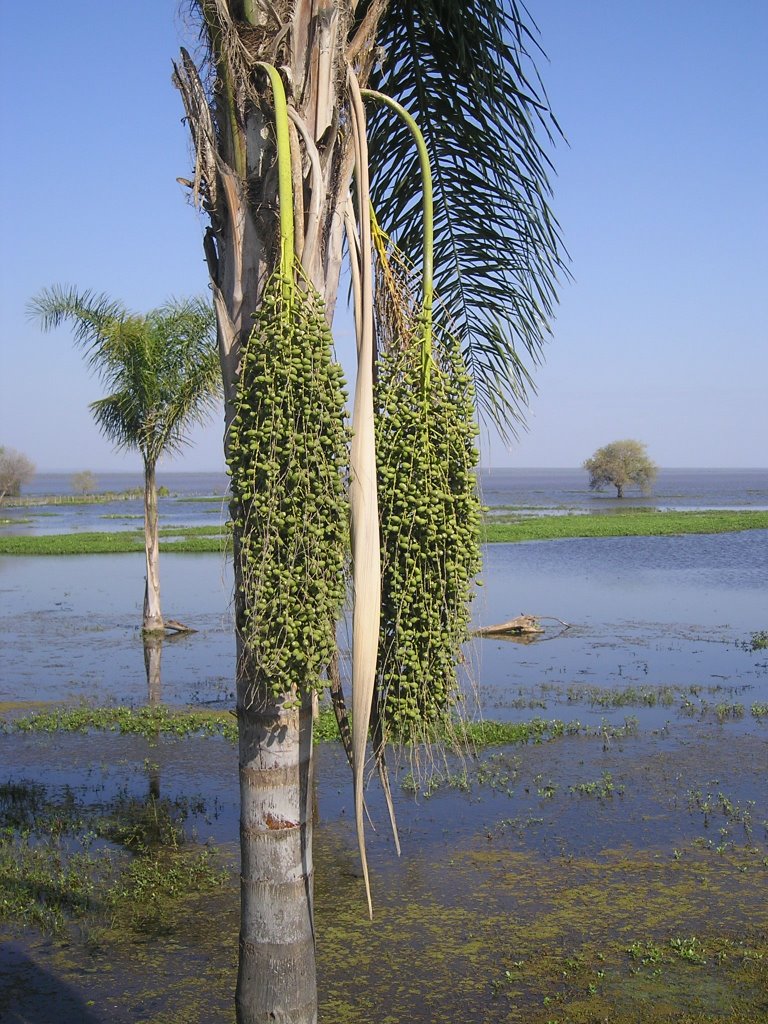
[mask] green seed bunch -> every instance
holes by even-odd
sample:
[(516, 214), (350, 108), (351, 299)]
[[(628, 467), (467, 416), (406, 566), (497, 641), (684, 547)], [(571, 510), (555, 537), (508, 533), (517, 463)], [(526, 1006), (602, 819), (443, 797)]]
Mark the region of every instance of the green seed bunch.
[(456, 667), (468, 629), (473, 580), (480, 568), (479, 536), (480, 506), (474, 470), (478, 460), (475, 439), (478, 432), (474, 416), (474, 392), (458, 343), (450, 334), (431, 327), (419, 313), (404, 314), (402, 301), (409, 289), (397, 273), (398, 288), (389, 287), (378, 307), (381, 315), (393, 300), (399, 309), (379, 320), (390, 325), (389, 332), (381, 331), (376, 391), (377, 411), (377, 461), (381, 526), (383, 586), (379, 657), (379, 713), (388, 733), (407, 739), (424, 738), (452, 707), (458, 690)]
[(347, 547), (347, 512), (344, 481), (348, 438), (344, 417), (345, 396), (342, 371), (332, 357), (332, 339), (321, 298), (304, 279), (294, 286), (278, 269), (267, 284), (250, 338), (243, 353), (237, 392), (237, 410), (229, 434), (228, 468), (231, 474), (232, 512), (236, 541), (237, 626), (258, 694), (278, 696), (292, 690), (301, 694), (322, 686), (321, 677), (335, 649), (335, 627), (345, 596), (345, 559)]

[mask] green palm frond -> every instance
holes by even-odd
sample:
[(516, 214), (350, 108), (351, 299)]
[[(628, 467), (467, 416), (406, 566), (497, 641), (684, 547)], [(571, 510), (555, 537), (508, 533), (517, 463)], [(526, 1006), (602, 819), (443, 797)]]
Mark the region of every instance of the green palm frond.
[(110, 439), (118, 450), (138, 449), (141, 453), (145, 454), (145, 443), (142, 410), (138, 409), (132, 395), (124, 391), (114, 393), (88, 404), (97, 425), (104, 435)]
[(81, 291), (71, 286), (54, 285), (50, 288), (43, 289), (27, 303), (27, 314), (29, 318), (38, 322), (42, 330), (47, 332), (68, 322), (72, 328), (73, 340), (78, 347), (85, 349), (89, 367), (97, 373), (102, 372), (104, 362), (101, 350), (107, 344), (116, 327), (128, 314), (124, 306), (103, 293), (99, 293), (89, 290)]
[[(506, 436), (513, 435), (533, 386), (528, 367), (539, 362), (555, 305), (557, 277), (568, 273), (557, 223), (549, 207), (551, 166), (545, 149), (559, 133), (530, 55), (538, 47), (525, 8), (510, 0), (392, 0), (377, 36), (386, 54), (383, 64), (374, 74), (371, 85), (396, 98), (415, 116), (426, 138), (435, 174), (435, 285), (454, 330), (463, 340), (465, 357), (475, 382), (480, 412)], [(372, 157), (374, 203), (381, 221), (412, 260), (421, 258), (421, 230), (417, 159), (406, 130), (380, 110), (372, 111), (370, 149)]]

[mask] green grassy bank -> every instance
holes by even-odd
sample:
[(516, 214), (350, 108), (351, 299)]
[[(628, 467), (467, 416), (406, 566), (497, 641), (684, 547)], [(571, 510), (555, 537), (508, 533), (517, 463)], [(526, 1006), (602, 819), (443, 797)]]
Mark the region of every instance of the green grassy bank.
[(487, 521), (484, 527), (484, 540), (489, 543), (578, 538), (632, 536), (655, 536), (733, 532), (755, 529), (768, 529), (768, 511), (697, 511), (675, 512), (642, 509), (610, 514), (569, 514), (537, 517), (512, 515)]
[[(0, 555), (66, 555), (89, 554), (120, 554), (144, 551), (144, 530), (123, 530), (73, 533), (68, 534), (0, 536)], [(214, 526), (167, 528), (160, 530), (160, 550), (184, 553), (219, 553), (229, 545), (228, 532), (220, 525)]]
[[(586, 537), (647, 536), (720, 533), (768, 528), (768, 511), (704, 511), (672, 512), (649, 510), (630, 510), (613, 514), (568, 514), (548, 516), (517, 516), (510, 514), (487, 521), (483, 528), (483, 540), (488, 543), (534, 541)], [(118, 554), (143, 551), (143, 532), (139, 530), (29, 536), (0, 536), (0, 555)], [(168, 528), (161, 530), (161, 550), (183, 553), (221, 553), (228, 545), (227, 531), (221, 526)]]

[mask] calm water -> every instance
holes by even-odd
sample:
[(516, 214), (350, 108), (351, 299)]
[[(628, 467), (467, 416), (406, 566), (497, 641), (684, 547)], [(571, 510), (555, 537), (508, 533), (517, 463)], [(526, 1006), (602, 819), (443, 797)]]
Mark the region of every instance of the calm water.
[(483, 502), (491, 507), (506, 506), (539, 509), (575, 509), (595, 511), (631, 506), (676, 510), (697, 509), (768, 509), (768, 469), (661, 469), (650, 494), (646, 496), (630, 489), (621, 502), (616, 498), (614, 489), (598, 492), (589, 491), (586, 472), (581, 469), (499, 469), (482, 471), (479, 478)]
[[(768, 507), (768, 469), (661, 469), (651, 495), (647, 497), (630, 492), (624, 503), (648, 502), (666, 507)], [(612, 499), (610, 490), (598, 495), (588, 490), (586, 471), (579, 469), (494, 469), (480, 471), (480, 482), (484, 500), (491, 505), (510, 504), (548, 508), (582, 506), (592, 507), (597, 503)], [(165, 472), (161, 468), (158, 473), (158, 484), (181, 496), (225, 495), (229, 486), (226, 473)], [(38, 474), (24, 490), (25, 494), (42, 496), (72, 493), (72, 475), (64, 473)], [(97, 491), (120, 491), (143, 486), (141, 473), (95, 474)]]
[[(3, 509), (3, 517), (9, 521), (1, 530), (16, 534), (51, 534), (75, 532), (110, 531), (141, 528), (143, 519), (143, 500), (141, 496), (142, 474), (118, 473), (96, 475), (96, 493), (113, 493), (119, 495), (138, 488), (139, 496), (92, 503), (63, 504), (54, 500), (44, 501), (52, 496), (67, 496), (72, 494), (72, 479), (70, 474), (38, 474), (23, 494), (40, 500), (40, 504)], [(227, 501), (228, 477), (223, 473), (164, 473), (158, 472), (158, 487), (168, 488), (169, 495), (159, 500), (161, 526), (200, 526), (221, 524), (228, 518)]]
[[(543, 616), (548, 631), (544, 640), (527, 646), (491, 639), (475, 640), (468, 653), (471, 681), (479, 685), (484, 710), (512, 708), (507, 700), (521, 689), (586, 682), (603, 687), (635, 684), (749, 687), (754, 701), (768, 699), (766, 659), (743, 649), (752, 632), (768, 627), (768, 530), (732, 534), (659, 538), (603, 538), (489, 546), (474, 608), (476, 625), (504, 621), (522, 612)], [(0, 700), (74, 698), (139, 703), (147, 698), (139, 630), (143, 589), (143, 557), (136, 555), (0, 559), (0, 619), (5, 651), (0, 668)], [(163, 698), (172, 703), (231, 702), (233, 647), (230, 605), (231, 567), (222, 555), (163, 555), (160, 562), (165, 613), (200, 630), (165, 646), (163, 658)], [(555, 619), (569, 623), (565, 632)]]
[[(468, 653), (469, 677), (479, 688), (483, 705), (511, 714), (510, 694), (538, 687), (566, 687), (580, 681), (605, 687), (643, 683), (683, 686), (743, 685), (765, 698), (765, 661), (742, 649), (752, 632), (768, 628), (768, 532), (751, 531), (734, 534), (656, 538), (600, 538), (489, 546), (473, 610), (477, 626), (505, 620), (523, 612), (541, 616), (548, 631), (543, 641), (527, 646), (489, 639), (476, 642)], [(137, 702), (145, 698), (144, 664), (139, 634), (144, 569), (141, 555), (0, 559), (0, 617), (5, 653), (0, 666), (0, 699), (76, 697)], [(231, 570), (223, 555), (163, 555), (160, 563), (165, 614), (196, 627), (199, 633), (166, 645), (163, 661), (164, 698), (174, 703), (230, 701), (232, 672)], [(680, 508), (768, 508), (768, 472), (764, 470), (663, 470), (648, 504)], [(590, 493), (581, 470), (500, 470), (481, 474), (482, 493), (486, 504), (531, 507), (537, 510), (611, 508), (617, 500)], [(14, 532), (53, 533), (73, 530), (139, 528), (142, 504), (139, 499), (106, 505), (46, 505), (9, 511), (18, 522), (2, 528)], [(161, 500), (163, 525), (221, 523), (226, 517), (225, 474), (160, 474), (172, 496)], [(121, 474), (97, 479), (99, 489), (121, 491), (141, 483), (139, 475)], [(39, 493), (65, 492), (70, 478), (39, 475), (34, 486)], [(560, 619), (571, 627), (561, 632)]]
[[(158, 469), (158, 486), (166, 486), (172, 493), (187, 496), (224, 495), (228, 487), (228, 476), (224, 473), (200, 473), (165, 471)], [(24, 489), (23, 494), (43, 496), (73, 494), (71, 473), (39, 473)], [(131, 489), (143, 487), (143, 475), (139, 472), (95, 473), (96, 492), (120, 492)]]

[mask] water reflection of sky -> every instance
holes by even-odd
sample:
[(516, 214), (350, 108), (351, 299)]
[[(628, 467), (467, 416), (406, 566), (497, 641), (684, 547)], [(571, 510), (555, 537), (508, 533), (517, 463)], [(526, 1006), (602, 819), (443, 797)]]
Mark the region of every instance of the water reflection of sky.
[[(541, 686), (563, 686), (583, 682), (604, 687), (645, 684), (679, 686), (748, 686), (751, 700), (766, 700), (766, 654), (743, 649), (752, 632), (768, 628), (768, 530), (743, 533), (663, 538), (601, 538), (490, 546), (474, 609), (476, 625), (505, 621), (523, 612), (541, 616), (548, 631), (542, 641), (525, 646), (494, 639), (476, 640), (468, 649), (469, 672), (491, 707), (507, 705), (507, 695)], [(81, 698), (141, 703), (147, 696), (139, 629), (145, 569), (141, 555), (0, 558), (0, 618), (5, 652), (0, 669), (0, 700)], [(231, 701), (234, 651), (230, 610), (231, 566), (220, 555), (163, 555), (160, 563), (165, 614), (196, 628), (199, 632), (166, 645), (163, 656), (163, 699), (171, 703)], [(564, 633), (556, 619), (572, 624)]]

